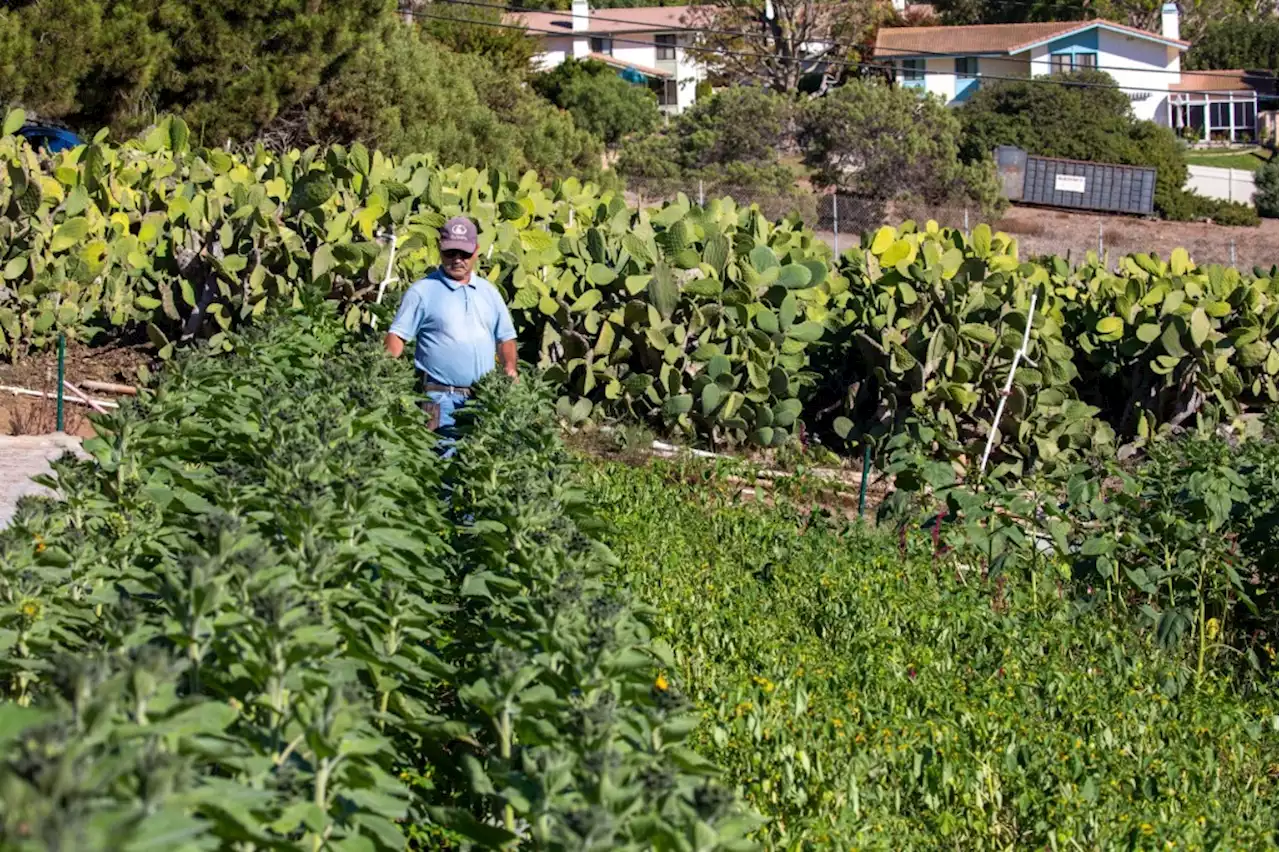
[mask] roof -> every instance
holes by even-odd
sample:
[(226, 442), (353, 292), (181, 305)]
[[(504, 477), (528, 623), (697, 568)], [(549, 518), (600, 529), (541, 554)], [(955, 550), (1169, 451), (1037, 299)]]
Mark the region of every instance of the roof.
[(617, 68), (634, 70), (648, 77), (663, 79), (671, 78), (675, 75), (670, 72), (634, 63), (626, 62), (609, 55), (596, 52), (587, 53), (587, 58), (598, 61)]
[(1193, 92), (1246, 91), (1256, 88), (1246, 78), (1244, 70), (1229, 70), (1200, 73), (1183, 71), (1179, 80), (1169, 86), (1170, 91)]
[[(696, 6), (683, 5), (658, 7), (592, 9), (588, 19), (588, 28), (585, 32), (592, 34), (639, 32), (670, 32), (685, 27), (684, 19)], [(565, 35), (573, 32), (571, 12), (567, 11), (549, 12), (520, 12), (503, 15), (506, 23), (522, 23), (533, 31), (564, 31)], [(609, 20), (601, 20), (596, 15), (601, 15)]]
[(1097, 27), (1134, 35), (1184, 49), (1190, 46), (1188, 42), (1167, 38), (1159, 34), (1099, 19), (1087, 21), (895, 28), (881, 28), (876, 36), (875, 55), (879, 57), (932, 55), (1015, 54), (1042, 43)]

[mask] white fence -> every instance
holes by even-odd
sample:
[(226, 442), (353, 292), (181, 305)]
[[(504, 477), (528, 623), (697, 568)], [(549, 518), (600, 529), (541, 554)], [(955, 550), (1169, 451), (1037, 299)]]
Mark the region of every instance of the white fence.
[(1245, 170), (1194, 165), (1188, 165), (1188, 177), (1185, 188), (1210, 198), (1251, 204), (1255, 189), (1253, 172)]

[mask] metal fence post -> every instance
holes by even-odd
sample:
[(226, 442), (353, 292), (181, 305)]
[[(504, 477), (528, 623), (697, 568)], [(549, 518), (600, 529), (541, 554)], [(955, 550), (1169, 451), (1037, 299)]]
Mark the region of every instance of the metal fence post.
[(699, 206), (705, 206), (704, 183), (702, 178), (699, 178), (698, 185), (698, 200)]
[(969, 212), (967, 206), (963, 209), (963, 222), (964, 232), (967, 238), (970, 231)]
[(833, 231), (834, 235), (834, 249), (835, 253), (839, 258), (840, 252), (839, 229), (838, 204), (838, 194), (833, 192), (832, 197)]
[(64, 395), (65, 373), (65, 334), (59, 332), (57, 352), (57, 376), (58, 382), (56, 404), (56, 431), (64, 432)]
[(1103, 224), (1101, 218), (1098, 221), (1098, 256), (1100, 261), (1102, 261), (1105, 251), (1103, 231)]
[(1230, 266), (1235, 267), (1237, 263), (1236, 250), (1236, 244), (1234, 238), (1231, 238), (1229, 245), (1229, 250)]
[(858, 514), (861, 519), (864, 515), (865, 505), (871, 461), (871, 444), (867, 443), (864, 450), (860, 489), (859, 496)]

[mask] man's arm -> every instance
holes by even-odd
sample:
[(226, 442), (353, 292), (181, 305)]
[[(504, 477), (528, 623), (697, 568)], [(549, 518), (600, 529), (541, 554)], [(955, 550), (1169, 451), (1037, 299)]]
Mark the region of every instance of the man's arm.
[(514, 379), (518, 378), (517, 356), (516, 343), (514, 339), (510, 339), (505, 341), (500, 342), (498, 346), (498, 354), (499, 360), (504, 371), (508, 376)]
[(384, 339), (384, 349), (389, 356), (397, 358), (403, 353), (405, 342), (413, 337), (422, 322), (423, 309), (422, 300), (417, 291), (412, 288), (404, 294), (395, 316)]
[(518, 371), (515, 329), (508, 309), (499, 292), (494, 288), (493, 293), (497, 303), (497, 319), (494, 330), (495, 338), (498, 344), (497, 348), (499, 361), (505, 373), (513, 379), (518, 379)]

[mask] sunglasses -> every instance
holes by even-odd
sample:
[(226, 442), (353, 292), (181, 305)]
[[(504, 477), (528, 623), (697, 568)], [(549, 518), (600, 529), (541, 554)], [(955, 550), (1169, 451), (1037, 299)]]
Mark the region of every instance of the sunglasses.
[(443, 258), (452, 260), (457, 259), (469, 259), (473, 253), (461, 250), (446, 250), (441, 253)]

